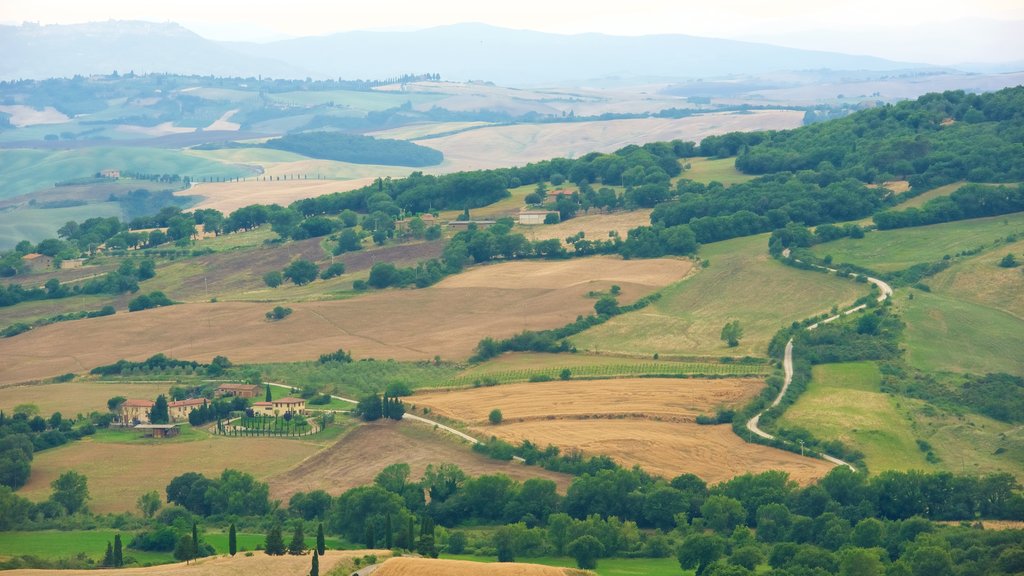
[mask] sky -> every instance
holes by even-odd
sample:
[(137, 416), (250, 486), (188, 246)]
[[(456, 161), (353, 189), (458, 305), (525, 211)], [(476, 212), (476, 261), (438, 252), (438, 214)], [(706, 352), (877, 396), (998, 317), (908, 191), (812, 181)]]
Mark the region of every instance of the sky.
[(403, 30), (466, 22), (480, 22), (504, 27), (567, 34), (594, 32), (617, 35), (682, 34), (724, 38), (764, 40), (779, 44), (868, 54), (906, 60), (936, 63), (1024, 60), (1024, 0), (698, 0), (518, 0), (509, 4), (479, 0), (354, 0), (269, 2), (264, 0), (178, 0), (157, 2), (142, 0), (1, 0), (0, 23), (20, 23), (61, 24), (108, 20), (175, 21), (210, 39), (259, 41), (355, 30)]

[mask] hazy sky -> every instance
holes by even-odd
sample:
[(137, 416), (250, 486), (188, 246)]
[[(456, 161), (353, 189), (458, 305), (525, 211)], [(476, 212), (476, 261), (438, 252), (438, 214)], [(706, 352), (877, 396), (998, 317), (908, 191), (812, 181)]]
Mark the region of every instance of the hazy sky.
[[(132, 19), (178, 22), (209, 38), (224, 40), (262, 40), (291, 36), (317, 35), (349, 30), (412, 29), (464, 22), (481, 22), (507, 27), (559, 33), (597, 32), (620, 35), (673, 33), (732, 38), (762, 38), (804, 47), (836, 48), (843, 36), (852, 36), (850, 49), (868, 52), (911, 50), (922, 41), (915, 38), (893, 39), (892, 31), (895, 26), (952, 28), (948, 23), (964, 19), (1024, 22), (1024, 0), (721, 0), (520, 0), (500, 3), (483, 0), (337, 0), (326, 2), (299, 0), (268, 2), (261, 0), (164, 0), (157, 2), (142, 0), (1, 0), (0, 22), (72, 23), (113, 19)], [(933, 60), (964, 61), (983, 55), (990, 61), (1024, 59), (1024, 30), (1012, 30), (1009, 38), (978, 33), (979, 46), (965, 45), (963, 39), (937, 39), (926, 47), (917, 46), (917, 53), (935, 51)]]

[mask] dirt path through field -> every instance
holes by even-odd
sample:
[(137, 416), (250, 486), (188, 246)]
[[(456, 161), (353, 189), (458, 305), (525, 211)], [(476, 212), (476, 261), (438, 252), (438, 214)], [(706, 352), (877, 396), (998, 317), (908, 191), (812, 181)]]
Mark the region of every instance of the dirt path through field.
[[(784, 377), (784, 383), (778, 395), (773, 401), (768, 409), (773, 408), (779, 405), (787, 392), (793, 376), (793, 362), (792, 357), (793, 341), (791, 337), (786, 345), (783, 359)], [(753, 416), (745, 425), (749, 430), (760, 437), (771, 440), (776, 437), (762, 430), (759, 426), (759, 422), (766, 409)], [(820, 325), (832, 322), (842, 317), (865, 309), (868, 304), (862, 304), (808, 326), (806, 330), (814, 330)], [(879, 288), (881, 293), (877, 298), (877, 302), (882, 302), (889, 298), (893, 293), (891, 286), (878, 279), (867, 276), (867, 281)], [(849, 463), (833, 456), (824, 453), (820, 455), (826, 460), (835, 464), (849, 467), (852, 471), (856, 471), (855, 467)], [(832, 273), (836, 273), (836, 269), (817, 266)], [(783, 252), (783, 257), (789, 258), (789, 248)]]

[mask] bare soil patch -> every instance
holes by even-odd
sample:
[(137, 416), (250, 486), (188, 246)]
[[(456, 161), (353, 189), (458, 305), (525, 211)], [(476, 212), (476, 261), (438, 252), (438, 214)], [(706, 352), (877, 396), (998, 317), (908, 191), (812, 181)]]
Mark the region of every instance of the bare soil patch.
[(684, 276), (692, 264), (682, 259), (622, 260), (610, 256), (555, 262), (518, 262), (478, 267), (426, 289), (378, 291), (350, 300), (293, 303), (294, 313), (284, 321), (267, 322), (264, 315), (272, 306), (266, 303), (238, 302), (194, 303), (45, 326), (14, 338), (0, 340), (0, 383), (12, 383), (83, 371), (121, 359), (142, 360), (159, 351), (176, 358), (206, 361), (219, 354), (238, 362), (269, 362), (306, 360), (341, 347), (351, 351), (354, 356), (411, 360), (432, 359), (436, 354), (448, 359), (465, 359), (484, 336), (503, 338), (527, 329), (538, 330), (561, 326), (593, 310), (593, 299), (585, 297), (589, 291), (607, 291), (613, 283), (622, 287), (622, 303), (628, 303)]
[(584, 572), (573, 569), (521, 563), (485, 563), (461, 560), (397, 557), (385, 561), (373, 574), (377, 576), (483, 576), (487, 575), (510, 576), (564, 576), (575, 573), (579, 574)]
[(471, 476), (501, 473), (519, 481), (538, 477), (554, 480), (563, 494), (571, 480), (570, 476), (545, 470), (539, 467), (495, 460), (472, 451), (467, 444), (417, 423), (377, 422), (361, 426), (327, 449), (314, 455), (293, 468), (269, 478), (272, 498), (287, 502), (293, 493), (322, 489), (335, 496), (355, 487), (372, 483), (377, 474), (388, 465), (404, 462), (411, 466), (410, 479), (419, 480), (428, 464), (454, 463)]
[(433, 412), (477, 426), (487, 426), (489, 412), (496, 408), (501, 410), (506, 423), (540, 420), (605, 418), (650, 418), (679, 422), (694, 422), (697, 415), (713, 412), (716, 407), (739, 405), (756, 395), (765, 384), (759, 379), (724, 378), (720, 379), (618, 378), (595, 380), (574, 380), (516, 384), (448, 391), (434, 391), (415, 395), (410, 401), (419, 406), (429, 406)]
[[(233, 556), (223, 555), (200, 559), (190, 564), (180, 563), (146, 567), (137, 567), (110, 569), (72, 570), (52, 570), (24, 569), (5, 572), (9, 576), (175, 576), (183, 575), (192, 576), (248, 576), (258, 574), (273, 574), (277, 576), (304, 576), (309, 574), (311, 561), (310, 556), (270, 556), (261, 552), (257, 552), (251, 556), (240, 554)], [(351, 567), (355, 558), (360, 558), (367, 554), (373, 554), (379, 557), (387, 557), (392, 553), (388, 550), (355, 550), (345, 551), (327, 550), (318, 560), (321, 573), (325, 574), (338, 567), (346, 566)]]
[(638, 465), (650, 473), (670, 479), (682, 473), (692, 473), (713, 484), (746, 473), (757, 473), (769, 470), (785, 470), (796, 481), (806, 484), (825, 475), (833, 466), (825, 461), (808, 458), (789, 452), (746, 442), (734, 434), (729, 425), (705, 426), (648, 419), (614, 419), (567, 420), (561, 419), (531, 421), (478, 428), (480, 433), (485, 432), (515, 443), (527, 440), (540, 445), (554, 444), (565, 450), (578, 450), (587, 455), (605, 454), (625, 466)]
[(92, 499), (87, 504), (96, 513), (114, 513), (134, 510), (139, 496), (151, 490), (163, 493), (171, 479), (186, 472), (199, 472), (209, 477), (219, 476), (224, 469), (235, 469), (250, 473), (261, 480), (289, 469), (320, 450), (322, 445), (311, 440), (268, 438), (233, 438), (210, 436), (200, 441), (163, 443), (156, 441), (135, 444), (98, 442), (90, 438), (35, 454), (28, 483), (18, 493), (39, 502), (50, 494), (50, 483), (66, 470), (74, 470), (87, 476)]
[(50, 106), (44, 108), (39, 110), (31, 106), (23, 105), (1, 105), (0, 112), (11, 114), (10, 123), (16, 127), (21, 127), (44, 124), (59, 124), (71, 121), (69, 117)]

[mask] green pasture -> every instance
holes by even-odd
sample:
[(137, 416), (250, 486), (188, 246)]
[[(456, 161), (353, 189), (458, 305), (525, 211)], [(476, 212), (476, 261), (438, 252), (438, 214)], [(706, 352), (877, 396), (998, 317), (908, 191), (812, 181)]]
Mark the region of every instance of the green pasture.
[[(767, 252), (767, 235), (756, 235), (701, 246), (699, 256), (710, 264), (689, 277), (663, 289), (661, 299), (643, 309), (621, 315), (571, 338), (578, 350), (601, 353), (621, 353), (637, 355), (744, 356), (765, 356), (770, 338), (781, 328), (799, 320), (829, 311), (832, 307), (850, 304), (869, 290), (863, 285), (831, 275), (788, 267), (770, 258)], [(744, 333), (738, 347), (730, 348), (720, 338), (722, 326), (734, 320), (739, 320)]]
[(767, 376), (772, 368), (766, 364), (743, 364), (708, 362), (647, 362), (587, 364), (575, 363), (572, 355), (564, 358), (561, 364), (552, 367), (497, 371), (475, 371), (474, 375), (462, 376), (445, 383), (445, 386), (456, 387), (470, 386), (482, 380), (487, 380), (500, 384), (524, 382), (539, 376), (554, 380), (559, 379), (562, 371), (568, 369), (573, 379), (597, 379), (623, 377), (700, 377), (705, 376), (720, 377)]
[(832, 256), (834, 263), (848, 263), (866, 267), (881, 272), (901, 270), (918, 263), (938, 261), (947, 255), (954, 256), (960, 252), (981, 247), (991, 247), (995, 242), (1013, 234), (1024, 235), (1024, 212), (1007, 215), (916, 227), (870, 232), (861, 239), (846, 238), (814, 246), (811, 251), (818, 257)]
[(322, 364), (316, 361), (254, 365), (261, 372), (264, 380), (294, 386), (298, 388), (313, 387), (323, 392), (353, 398), (384, 391), (389, 384), (398, 383), (405, 384), (411, 389), (440, 387), (456, 375), (458, 368), (445, 362), (439, 365), (427, 362), (399, 362), (392, 360), (365, 360), (348, 363), (329, 362)]
[(122, 217), (120, 205), (115, 202), (104, 202), (71, 207), (42, 209), (32, 208), (19, 208), (0, 210), (0, 250), (12, 249), (19, 241), (26, 240), (36, 243), (44, 239), (56, 237), (59, 228), (69, 221), (81, 222), (87, 219), (97, 217)]
[(727, 186), (734, 184), (747, 182), (757, 177), (741, 173), (735, 166), (735, 157), (717, 159), (705, 157), (697, 157), (689, 159), (681, 160), (682, 165), (690, 164), (690, 169), (684, 171), (681, 177), (687, 179), (706, 184), (715, 181), (719, 182)]

